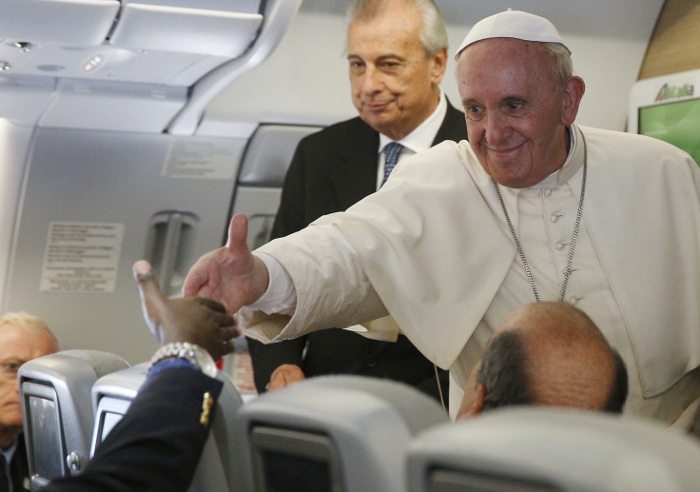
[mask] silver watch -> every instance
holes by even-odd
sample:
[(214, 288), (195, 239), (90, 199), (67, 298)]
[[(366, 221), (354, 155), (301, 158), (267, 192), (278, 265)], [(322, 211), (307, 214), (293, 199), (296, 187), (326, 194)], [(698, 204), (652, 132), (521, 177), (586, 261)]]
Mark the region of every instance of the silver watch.
[(193, 365), (204, 374), (210, 377), (215, 378), (217, 374), (218, 370), (214, 361), (210, 354), (204, 349), (196, 345), (185, 342), (177, 342), (164, 345), (158, 349), (151, 359), (149, 369), (154, 365), (164, 359), (175, 357), (185, 359)]

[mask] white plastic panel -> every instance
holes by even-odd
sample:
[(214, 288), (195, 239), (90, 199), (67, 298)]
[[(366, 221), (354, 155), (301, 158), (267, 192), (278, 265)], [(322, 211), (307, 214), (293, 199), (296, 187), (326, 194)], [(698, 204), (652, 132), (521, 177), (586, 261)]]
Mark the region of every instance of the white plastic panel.
[(162, 85), (146, 85), (74, 80), (61, 80), (60, 86), (54, 95), (52, 106), (43, 114), (40, 126), (131, 131), (139, 131), (158, 134), (186, 103), (187, 91), (185, 87), (173, 87)]
[[(17, 220), (18, 228), (10, 257), (10, 271), (2, 310), (24, 310), (44, 318), (65, 347), (109, 350), (124, 356), (132, 363), (148, 360), (157, 346), (144, 323), (131, 268), (134, 262), (146, 256), (149, 225), (153, 216), (164, 211), (180, 211), (197, 217), (196, 229), (189, 236), (184, 259), (190, 266), (201, 255), (222, 245), (226, 234), (232, 191), (246, 141), (230, 138), (175, 137), (171, 135), (45, 128), (36, 131)], [(59, 248), (77, 253), (75, 258), (61, 257)], [(90, 248), (79, 248), (78, 240)], [(61, 231), (71, 232), (61, 238)]]
[(12, 245), (13, 245), (15, 225), (20, 203), (20, 195), (25, 167), (25, 162), (33, 129), (31, 126), (18, 126), (7, 120), (0, 118), (0, 216), (3, 220), (0, 220), (0, 300), (4, 299), (6, 282), (8, 276)]
[(204, 9), (241, 12), (254, 13), (259, 12), (261, 3), (264, 3), (265, 0), (122, 0), (123, 4), (131, 3), (134, 4), (138, 3), (145, 4)]
[(90, 46), (102, 44), (109, 32), (120, 5), (119, 0), (0, 0), (0, 36), (16, 41), (48, 42), (65, 46)]
[(123, 8), (119, 21), (110, 41), (113, 46), (138, 50), (153, 50), (215, 55), (230, 58), (238, 57), (248, 48), (263, 20), (262, 14), (255, 14), (153, 5), (136, 4), (130, 3)]
[(239, 183), (252, 184), (258, 184), (270, 186), (281, 186), (297, 145), (302, 138), (310, 134), (320, 131), (322, 127), (316, 126), (294, 125), (262, 124), (256, 131), (248, 145), (239, 178)]
[(6, 118), (17, 124), (26, 125), (34, 125), (40, 115), (50, 103), (55, 86), (55, 80), (51, 78), (29, 77), (0, 77), (0, 118)]

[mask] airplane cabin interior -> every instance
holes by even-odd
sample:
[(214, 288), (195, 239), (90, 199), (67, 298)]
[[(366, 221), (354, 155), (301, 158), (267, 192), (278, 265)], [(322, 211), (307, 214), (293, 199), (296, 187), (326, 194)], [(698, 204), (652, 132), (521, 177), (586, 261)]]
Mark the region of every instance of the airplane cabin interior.
[[(139, 259), (151, 261), (165, 295), (179, 297), (189, 269), (202, 254), (224, 245), (231, 216), (241, 212), (249, 218), (248, 244), (253, 249), (268, 242), (286, 171), (299, 140), (329, 125), (356, 115), (350, 96), (345, 54), (346, 0), (0, 0), (0, 305), (3, 311), (25, 311), (46, 319), (64, 351), (25, 363), (18, 372), (32, 489), (39, 490), (53, 478), (80, 473), (129, 406), (146, 377), (148, 361), (158, 346), (145, 326), (130, 266)], [(257, 398), (244, 337), (238, 339), (236, 352), (225, 357), (217, 377), (224, 384), (211, 434), (189, 491), (434, 492), (700, 490), (700, 440), (652, 423), (582, 413), (514, 409), (466, 422), (451, 423), (440, 406), (412, 389), (386, 381), (333, 377), (313, 378), (303, 384)], [(478, 20), (511, 7), (548, 17), (570, 45), (576, 73), (586, 81), (586, 91), (577, 120), (579, 124), (648, 135), (676, 144), (700, 162), (700, 3), (695, 0), (581, 0), (576, 2), (435, 0), (446, 20), (451, 51)], [(451, 53), (441, 87), (451, 105), (461, 106)]]

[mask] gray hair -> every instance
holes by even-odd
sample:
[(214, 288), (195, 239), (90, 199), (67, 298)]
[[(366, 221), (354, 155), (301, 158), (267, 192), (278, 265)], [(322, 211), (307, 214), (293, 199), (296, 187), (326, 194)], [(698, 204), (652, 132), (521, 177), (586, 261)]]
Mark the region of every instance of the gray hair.
[(58, 348), (59, 345), (58, 340), (52, 331), (48, 327), (45, 321), (38, 317), (24, 312), (20, 311), (18, 312), (6, 312), (0, 319), (0, 327), (6, 324), (12, 324), (20, 327), (26, 331), (33, 333), (37, 333), (42, 332), (48, 334)]
[[(414, 6), (418, 11), (422, 20), (422, 29), (420, 37), (421, 42), (427, 54), (430, 56), (437, 54), (440, 50), (448, 48), (448, 40), (444, 20), (438, 8), (433, 0), (406, 0), (407, 3)], [(362, 20), (373, 19), (382, 13), (386, 8), (389, 0), (354, 0), (348, 10), (348, 25), (357, 20)]]
[(559, 79), (559, 83), (563, 86), (573, 75), (573, 64), (570, 51), (566, 46), (560, 43), (555, 43), (552, 42), (548, 43), (544, 43), (546, 49), (554, 58), (554, 63), (552, 67), (554, 75)]

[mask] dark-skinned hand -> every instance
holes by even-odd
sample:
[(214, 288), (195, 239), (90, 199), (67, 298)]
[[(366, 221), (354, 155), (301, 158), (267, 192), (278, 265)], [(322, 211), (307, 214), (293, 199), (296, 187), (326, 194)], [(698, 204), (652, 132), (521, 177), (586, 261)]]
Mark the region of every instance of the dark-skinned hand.
[(170, 299), (163, 294), (160, 288), (153, 269), (149, 262), (142, 260), (135, 263), (133, 267), (134, 277), (138, 285), (145, 320), (149, 328), (161, 345), (177, 342), (186, 342), (198, 345), (208, 351), (215, 361), (234, 350), (233, 338), (239, 335), (234, 319), (226, 310), (222, 304), (213, 300), (200, 297), (189, 297)]

